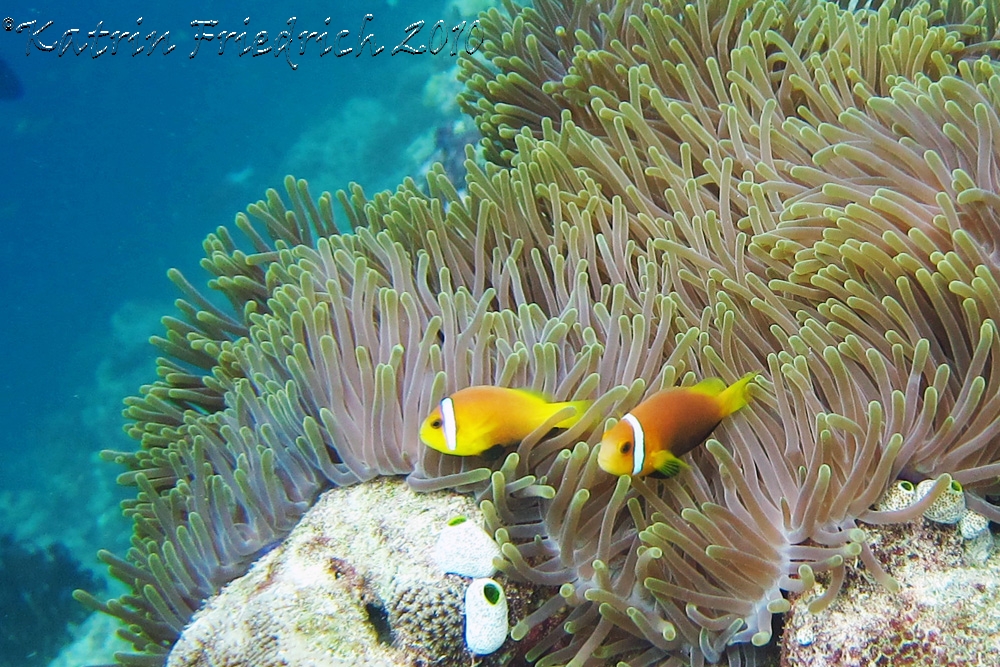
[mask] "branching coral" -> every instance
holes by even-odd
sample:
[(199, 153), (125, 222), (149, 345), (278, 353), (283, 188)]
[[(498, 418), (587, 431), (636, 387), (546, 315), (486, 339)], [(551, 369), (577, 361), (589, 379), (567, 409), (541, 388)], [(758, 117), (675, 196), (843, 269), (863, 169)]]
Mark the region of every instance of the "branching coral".
[[(1000, 76), (990, 60), (973, 58), (993, 47), (996, 11), (961, 3), (882, 4), (877, 10), (848, 11), (823, 2), (611, 4), (540, 1), (510, 22), (493, 12), (486, 19), (488, 61), (465, 60), (466, 108), (476, 115), (496, 165), (469, 162), (465, 195), (434, 169), (425, 194), (412, 181), (367, 202), (359, 190), (339, 197), (351, 232), (338, 235), (329, 194), (314, 204), (303, 184), (289, 180), (290, 211), (274, 192), (236, 220), (248, 241), (243, 251), (223, 228), (206, 242), (206, 266), (235, 308), (232, 316), (216, 308), (180, 277), (182, 319), (168, 319), (158, 382), (129, 404), (140, 452), (111, 455), (127, 468), (120, 481), (137, 486), (134, 547), (125, 558), (101, 555), (137, 593), (106, 604), (81, 596), (133, 625), (128, 638), (150, 655), (165, 651), (197, 605), (290, 528), (321, 488), (401, 473), (415, 488), (477, 491), (505, 558), (505, 572), (560, 591), (514, 627), (540, 665), (742, 663), (771, 638), (771, 617), (788, 609), (787, 593), (807, 593), (825, 576), (813, 608), (828, 605), (857, 561), (891, 589), (896, 584), (871, 554), (862, 525), (917, 517), (956, 478), (976, 511), (998, 520), (1000, 511), (987, 497), (999, 490), (1000, 285), (995, 245)], [(594, 448), (608, 419), (630, 409), (650, 391), (714, 374), (730, 382), (755, 369), (763, 372), (752, 407), (726, 421), (686, 473), (670, 481), (613, 479), (598, 470)], [(418, 444), (418, 422), (447, 392), (478, 383), (533, 387), (561, 399), (595, 399), (579, 424), (552, 438), (546, 423), (501, 462), (445, 456)], [(937, 479), (935, 490), (914, 506), (889, 512), (870, 509), (891, 481)], [(128, 664), (158, 664), (153, 656), (120, 658)]]

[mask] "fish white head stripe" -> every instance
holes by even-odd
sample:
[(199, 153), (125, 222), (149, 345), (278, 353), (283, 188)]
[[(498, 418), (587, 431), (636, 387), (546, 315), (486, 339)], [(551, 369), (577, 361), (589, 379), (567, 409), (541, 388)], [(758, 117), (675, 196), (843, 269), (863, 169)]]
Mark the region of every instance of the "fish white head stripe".
[(440, 403), (444, 433), (445, 437), (446, 446), (449, 451), (455, 451), (457, 448), (457, 426), (453, 400), (449, 397), (445, 397)]
[(631, 426), (634, 436), (633, 459), (633, 468), (632, 475), (637, 475), (642, 471), (646, 454), (644, 432), (640, 423), (636, 417), (629, 412), (622, 417), (622, 421), (626, 422)]

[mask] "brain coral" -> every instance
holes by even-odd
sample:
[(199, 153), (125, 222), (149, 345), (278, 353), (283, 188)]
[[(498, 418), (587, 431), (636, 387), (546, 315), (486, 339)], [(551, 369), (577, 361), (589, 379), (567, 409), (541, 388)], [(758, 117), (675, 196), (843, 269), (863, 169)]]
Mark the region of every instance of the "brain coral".
[[(199, 602), (246, 568), (259, 551), (288, 532), (320, 489), (401, 474), (416, 488), (476, 491), (503, 551), (505, 572), (558, 591), (512, 629), (538, 665), (753, 663), (757, 647), (770, 642), (772, 616), (788, 609), (787, 595), (823, 584), (812, 608), (830, 603), (851, 567), (862, 567), (891, 589), (897, 585), (872, 554), (861, 526), (915, 518), (956, 479), (972, 509), (997, 521), (1000, 466), (1000, 265), (997, 258), (1000, 71), (988, 56), (995, 44), (997, 5), (966, 2), (871, 3), (878, 9), (848, 10), (819, 0), (661, 3), (538, 0), (535, 7), (485, 15), (485, 58), (463, 60), (464, 104), (484, 132), (488, 163), (469, 161), (462, 193), (436, 168), (423, 190), (411, 181), (369, 200), (358, 189), (337, 195), (349, 232), (339, 234), (328, 193), (313, 201), (303, 182), (286, 181), (290, 208), (273, 192), (235, 219), (242, 241), (222, 227), (205, 243), (210, 282), (233, 306), (222, 311), (177, 274), (180, 317), (167, 318), (157, 381), (128, 403), (139, 451), (107, 454), (126, 468), (119, 481), (135, 487), (133, 548), (124, 556), (100, 555), (134, 593), (104, 604), (82, 593), (80, 599), (122, 618), (138, 654), (118, 658), (127, 665), (157, 665)], [(715, 374), (728, 381), (761, 369), (753, 405), (720, 426), (686, 473), (670, 480), (611, 478), (597, 468), (595, 448), (605, 425), (654, 390)], [(561, 399), (595, 399), (581, 422), (553, 438), (544, 425), (501, 462), (445, 456), (420, 446), (417, 426), (430, 407), (452, 390), (478, 383), (533, 387)], [(896, 478), (938, 481), (921, 503), (879, 512), (871, 507)]]

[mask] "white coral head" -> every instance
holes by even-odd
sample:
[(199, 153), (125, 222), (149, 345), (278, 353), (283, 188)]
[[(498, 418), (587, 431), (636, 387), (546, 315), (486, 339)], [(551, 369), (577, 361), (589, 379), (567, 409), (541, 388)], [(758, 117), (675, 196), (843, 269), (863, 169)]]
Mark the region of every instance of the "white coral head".
[(964, 539), (971, 540), (977, 537), (985, 531), (989, 530), (989, 520), (984, 516), (976, 512), (969, 510), (961, 519), (958, 523), (959, 529)]
[(459, 516), (450, 520), (440, 533), (432, 554), (433, 560), (442, 571), (472, 578), (491, 577), (496, 570), (493, 564), (494, 558), (501, 556), (500, 548), (490, 535), (476, 523), (463, 516)]
[(473, 581), (467, 589), (465, 599), (465, 609), (466, 621), (465, 630), (466, 644), (471, 653), (478, 655), (485, 655), (495, 652), (505, 642), (508, 632), (508, 607), (506, 597), (500, 584), (490, 578), (481, 578)]
[(889, 487), (876, 505), (877, 511), (894, 511), (903, 509), (912, 504), (915, 500), (915, 488), (913, 484), (906, 480), (897, 480), (894, 484)]
[[(924, 517), (935, 522), (947, 524), (957, 523), (966, 513), (966, 506), (964, 492), (961, 484), (953, 479), (950, 485), (924, 513)], [(934, 485), (935, 480), (924, 480), (916, 487), (916, 500), (919, 500), (928, 494)]]
[(995, 541), (992, 534), (989, 530), (985, 530), (972, 538), (968, 539), (964, 542), (964, 547), (966, 562), (973, 565), (982, 565), (989, 559), (993, 552), (995, 547)]

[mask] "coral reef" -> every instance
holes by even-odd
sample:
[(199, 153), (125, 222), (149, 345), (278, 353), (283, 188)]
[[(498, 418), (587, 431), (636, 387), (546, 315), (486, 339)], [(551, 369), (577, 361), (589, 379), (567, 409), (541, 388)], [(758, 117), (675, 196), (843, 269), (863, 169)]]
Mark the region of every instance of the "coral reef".
[[(375, 97), (354, 97), (316, 116), (322, 120), (304, 130), (298, 140), (289, 147), (281, 165), (285, 170), (307, 176), (311, 182), (338, 184), (354, 181), (381, 188), (399, 180), (414, 169), (419, 162), (408, 161), (406, 153), (398, 148), (399, 142), (412, 139), (407, 134), (408, 125), (403, 120), (401, 109), (388, 106)], [(383, 173), (384, 155), (389, 152), (396, 153), (390, 163), (396, 165), (393, 173)]]
[(428, 664), (441, 665), (445, 667), (462, 667), (469, 659), (464, 652), (455, 649), (464, 646), (464, 592), (467, 586), (450, 579), (438, 586), (405, 587), (398, 590), (394, 598), (388, 601), (387, 606), (394, 644), (417, 656)]
[[(274, 191), (235, 219), (242, 240), (223, 227), (205, 241), (205, 267), (232, 309), (221, 309), (178, 274), (180, 316), (166, 319), (156, 381), (127, 403), (137, 452), (108, 452), (137, 496), (125, 505), (136, 531), (128, 554), (100, 556), (134, 593), (108, 602), (78, 597), (130, 624), (122, 633), (140, 653), (118, 657), (126, 665), (157, 665), (204, 599), (245, 571), (262, 550), (288, 533), (323, 489), (401, 474), (414, 489), (475, 491), (487, 528), (501, 546), (503, 576), (558, 592), (532, 606), (510, 604), (524, 658), (541, 666), (620, 663), (633, 667), (753, 663), (772, 638), (772, 621), (802, 595), (813, 613), (828, 607), (859, 568), (890, 592), (901, 588), (875, 556), (866, 527), (916, 519), (957, 481), (969, 509), (997, 521), (1000, 464), (1000, 267), (996, 255), (1000, 70), (983, 53), (995, 47), (997, 7), (945, 2), (885, 3), (855, 12), (821, 1), (659, 3), (537, 0), (534, 8), (487, 12), (484, 55), (462, 60), (463, 104), (485, 134), (487, 165), (468, 159), (464, 194), (436, 166), (423, 192), (412, 180), (368, 200), (359, 188), (337, 194), (348, 233), (339, 234), (329, 193), (312, 200), (304, 182), (287, 179), (288, 205)], [(717, 375), (727, 382), (761, 370), (751, 405), (722, 424), (681, 475), (669, 480), (614, 478), (598, 469), (596, 445), (605, 427), (653, 391)], [(502, 460), (442, 455), (419, 445), (419, 422), (442, 397), (472, 383), (528, 387), (562, 400), (594, 400), (577, 425), (549, 438), (547, 422)], [(910, 483), (933, 480), (927, 496), (900, 509), (872, 508), (899, 477)]]
[(79, 587), (97, 588), (98, 580), (76, 560), (65, 546), (57, 542), (42, 549), (31, 549), (4, 532), (0, 537), (0, 667), (33, 667), (47, 665), (71, 636), (69, 625), (81, 623), (87, 617), (87, 612), (73, 601), (72, 591)]
[(130, 441), (122, 431), (119, 399), (148, 377), (149, 367), (156, 359), (148, 343), (148, 337), (159, 330), (161, 313), (171, 302), (161, 303), (124, 302), (100, 331), (89, 337), (80, 338), (74, 354), (87, 361), (72, 366), (97, 369), (72, 383), (72, 399), (47, 412), (46, 417), (33, 423), (24, 436), (25, 442), (34, 443), (17, 456), (9, 456), (4, 463), (4, 481), (0, 485), (0, 508), (12, 537), (22, 544), (44, 547), (57, 541), (96, 572), (98, 567), (91, 555), (101, 547), (123, 549), (128, 547), (131, 527), (122, 517), (119, 504), (129, 493), (115, 483), (97, 454), (101, 446), (128, 445)]
[[(4, 459), (4, 480), (0, 484), (0, 509), (5, 527), (0, 559), (13, 569), (3, 572), (3, 613), (12, 613), (12, 620), (0, 624), (17, 633), (16, 645), (0, 646), (0, 664), (47, 664), (57, 650), (53, 667), (108, 663), (115, 652), (129, 647), (114, 636), (117, 618), (84, 618), (78, 605), (68, 596), (76, 586), (105, 590), (121, 595), (125, 588), (111, 581), (92, 555), (101, 547), (123, 551), (128, 545), (132, 526), (122, 517), (119, 502), (127, 496), (127, 490), (115, 484), (96, 453), (101, 446), (130, 443), (121, 428), (120, 397), (143, 381), (155, 359), (147, 338), (160, 328), (159, 318), (169, 303), (124, 303), (98, 333), (77, 338), (74, 358), (87, 363), (71, 363), (69, 367), (97, 369), (77, 379), (71, 370), (64, 379), (71, 387), (53, 394), (70, 396), (31, 424), (24, 436), (24, 442), (33, 444)], [(40, 606), (25, 612), (25, 605)]]
[(70, 628), (72, 640), (64, 645), (56, 656), (48, 663), (46, 667), (75, 667), (108, 664), (116, 653), (126, 651), (131, 647), (116, 634), (119, 619), (100, 613), (93, 613), (78, 626)]
[[(287, 539), (258, 560), (246, 575), (232, 582), (197, 613), (168, 657), (167, 667), (198, 667), (216, 665), (292, 666), (310, 664), (391, 666), (468, 664), (470, 656), (464, 647), (462, 606), (466, 582), (440, 571), (430, 557), (438, 530), (458, 511), (476, 521), (478, 511), (469, 497), (446, 493), (416, 494), (401, 481), (385, 478), (364, 485), (328, 491), (320, 497)], [(505, 605), (502, 624), (506, 637), (507, 618)]]
[[(990, 520), (979, 513), (966, 508), (964, 492), (960, 484), (954, 480), (934, 502), (923, 511), (923, 518), (938, 524), (954, 525), (959, 535), (963, 538), (966, 563), (972, 565), (982, 565), (989, 559), (994, 550), (995, 539), (990, 529)], [(931, 480), (924, 480), (916, 486), (905, 480), (899, 480), (888, 488), (883, 496), (875, 505), (875, 509), (880, 512), (898, 512), (904, 510), (930, 492), (935, 483)]]
[(995, 557), (979, 568), (963, 564), (962, 540), (952, 528), (923, 522), (872, 529), (870, 539), (877, 556), (899, 580), (902, 591), (894, 595), (864, 575), (863, 570), (851, 575), (844, 586), (844, 594), (818, 615), (807, 611), (809, 601), (805, 596), (793, 602), (784, 627), (782, 667), (850, 667), (927, 665), (957, 667), (970, 667), (993, 664), (995, 652), (1000, 643), (1000, 559)]

